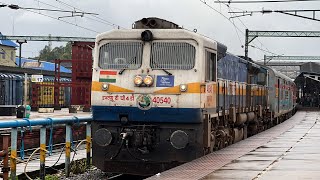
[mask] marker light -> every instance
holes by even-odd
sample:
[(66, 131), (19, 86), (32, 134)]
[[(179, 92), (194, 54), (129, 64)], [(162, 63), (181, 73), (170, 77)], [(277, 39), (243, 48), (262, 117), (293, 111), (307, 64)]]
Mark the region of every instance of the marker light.
[(103, 83), (102, 85), (102, 89), (103, 91), (107, 91), (109, 87), (109, 85), (107, 83)]
[(136, 86), (140, 86), (142, 84), (143, 80), (141, 76), (137, 75), (137, 77), (136, 75), (134, 79), (134, 83)]
[(147, 75), (144, 79), (143, 81), (145, 85), (146, 84), (148, 86), (152, 85), (153, 83), (153, 78), (151, 76)]
[(185, 84), (181, 84), (180, 87), (180, 91), (182, 92), (186, 92), (187, 90), (187, 85)]

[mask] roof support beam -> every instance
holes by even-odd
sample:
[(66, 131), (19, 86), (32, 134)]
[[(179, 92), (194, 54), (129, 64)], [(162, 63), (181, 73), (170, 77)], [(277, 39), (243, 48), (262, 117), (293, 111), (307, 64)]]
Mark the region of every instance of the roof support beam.
[[(320, 61), (320, 56), (266, 56), (265, 54), (264, 59), (264, 65), (269, 65), (267, 66), (271, 65), (268, 63), (272, 60), (276, 60), (281, 61), (279, 60), (288, 61)], [(290, 64), (293, 62), (282, 62), (282, 63), (286, 64)]]
[(251, 41), (252, 42), (255, 38), (260, 37), (314, 37), (320, 37), (320, 31), (250, 31), (247, 29), (246, 28), (245, 43), (245, 59), (248, 59), (248, 47)]
[(1, 37), (0, 35), (0, 40), (19, 40), (36, 41), (54, 41), (71, 42), (76, 42), (74, 41), (83, 42), (95, 42), (95, 38), (83, 37), (72, 37), (54, 36), (10, 36), (2, 35)]

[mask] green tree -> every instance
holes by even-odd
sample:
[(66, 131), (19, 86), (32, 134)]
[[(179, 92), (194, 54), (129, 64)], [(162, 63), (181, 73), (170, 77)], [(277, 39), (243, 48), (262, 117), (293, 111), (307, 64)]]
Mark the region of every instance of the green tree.
[(71, 56), (72, 46), (71, 42), (69, 42), (64, 46), (62, 46), (56, 47), (52, 49), (51, 48), (49, 45), (46, 45), (41, 51), (40, 49), (39, 56), (34, 58), (44, 61), (50, 61), (56, 59), (69, 59), (73, 58)]

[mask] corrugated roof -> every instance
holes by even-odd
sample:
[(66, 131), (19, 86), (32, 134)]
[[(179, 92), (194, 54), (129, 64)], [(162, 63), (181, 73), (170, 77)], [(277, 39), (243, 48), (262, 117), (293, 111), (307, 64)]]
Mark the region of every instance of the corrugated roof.
[[(29, 67), (32, 69), (35, 69), (51, 71), (55, 71), (55, 64), (50, 62), (42, 61), (39, 62), (41, 63), (40, 67), (31, 67), (33, 68)], [(37, 63), (39, 61), (37, 60), (22, 58), (21, 58), (21, 63), (23, 68), (23, 65), (27, 62), (33, 62)], [(68, 69), (62, 66), (60, 68), (61, 73), (62, 72), (67, 73), (71, 73), (71, 70)], [(19, 67), (19, 57), (17, 57), (16, 59), (16, 63)]]
[[(17, 47), (19, 46), (10, 40), (0, 40), (0, 45), (2, 45), (12, 47)], [(3, 36), (0, 31), (0, 36), (2, 37)]]

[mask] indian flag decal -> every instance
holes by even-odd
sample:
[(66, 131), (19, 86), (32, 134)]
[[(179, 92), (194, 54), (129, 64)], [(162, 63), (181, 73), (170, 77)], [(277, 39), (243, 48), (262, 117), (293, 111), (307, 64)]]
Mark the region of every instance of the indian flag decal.
[(115, 83), (116, 81), (116, 79), (117, 71), (100, 71), (99, 82), (104, 82)]

